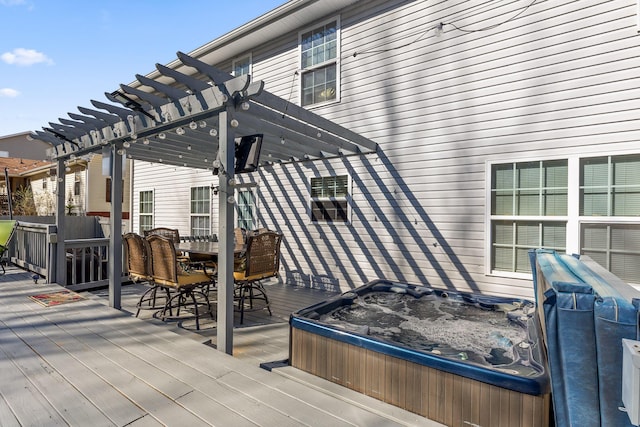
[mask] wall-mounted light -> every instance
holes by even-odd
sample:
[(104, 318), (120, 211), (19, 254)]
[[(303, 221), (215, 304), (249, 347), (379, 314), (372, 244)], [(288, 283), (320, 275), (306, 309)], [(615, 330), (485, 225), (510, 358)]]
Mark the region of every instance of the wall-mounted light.
[(143, 140), (143, 144), (145, 145), (149, 145), (150, 141), (149, 138), (144, 138)]
[(163, 132), (158, 134), (158, 138), (162, 140), (166, 139), (166, 134)]
[(189, 123), (189, 128), (193, 130), (196, 130), (198, 128), (198, 124), (194, 121), (193, 121)]
[(250, 107), (250, 105), (247, 101), (241, 103), (241, 109), (244, 111), (248, 111)]
[(239, 124), (238, 120), (234, 119), (233, 118), (230, 122), (230, 126), (234, 128), (236, 128), (240, 125)]
[(130, 143), (129, 141), (124, 141), (123, 143), (123, 147), (125, 148), (129, 148), (131, 144)]
[(217, 129), (213, 128), (209, 131), (210, 136), (215, 137), (217, 137), (218, 133)]
[(184, 128), (180, 127), (179, 127), (177, 128), (176, 129), (176, 134), (180, 135), (184, 135), (185, 133), (185, 132)]

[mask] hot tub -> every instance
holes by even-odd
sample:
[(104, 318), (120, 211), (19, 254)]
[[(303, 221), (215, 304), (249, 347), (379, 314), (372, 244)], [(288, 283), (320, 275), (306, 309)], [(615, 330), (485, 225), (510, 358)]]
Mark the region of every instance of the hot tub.
[(292, 366), (450, 426), (548, 426), (550, 409), (549, 382), (540, 327), (534, 303), (526, 300), (494, 297), (444, 291), (422, 286), (377, 280), (356, 289), (294, 313), (290, 317), (290, 362)]

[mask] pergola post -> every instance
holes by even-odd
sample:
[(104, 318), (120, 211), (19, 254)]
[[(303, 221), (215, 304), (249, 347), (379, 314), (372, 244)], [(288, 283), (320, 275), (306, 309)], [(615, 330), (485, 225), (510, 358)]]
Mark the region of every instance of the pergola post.
[(123, 175), (123, 156), (115, 144), (110, 150), (111, 160), (111, 190), (110, 227), (109, 254), (108, 272), (109, 284), (109, 306), (117, 309), (121, 309), (121, 287), (122, 265), (122, 207), (123, 187), (122, 183)]
[(55, 274), (54, 282), (62, 286), (66, 286), (66, 259), (65, 236), (65, 218), (66, 168), (64, 160), (61, 158), (57, 160), (56, 202), (56, 239), (55, 244), (56, 262)]
[(234, 187), (228, 183), (234, 177), (235, 151), (235, 134), (234, 129), (230, 124), (232, 116), (228, 108), (218, 113), (219, 123), (219, 160), (221, 164), (219, 168), (219, 230), (218, 230), (220, 245), (218, 272), (217, 339), (217, 349), (228, 354), (233, 354), (233, 324), (234, 320), (233, 295), (234, 279), (233, 275), (234, 263), (234, 203), (229, 203), (234, 197)]

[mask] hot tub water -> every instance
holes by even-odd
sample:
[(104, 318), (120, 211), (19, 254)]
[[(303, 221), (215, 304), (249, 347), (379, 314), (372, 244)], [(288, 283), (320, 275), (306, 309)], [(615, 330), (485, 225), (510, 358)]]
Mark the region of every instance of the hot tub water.
[(531, 302), (514, 301), (509, 304), (484, 304), (476, 302), (468, 302), (458, 295), (450, 296), (446, 293), (422, 295), (413, 295), (397, 290), (393, 292), (372, 292), (361, 296), (353, 295), (353, 304), (341, 306), (319, 317), (318, 321), (343, 329), (402, 345), (417, 350), (448, 358), (466, 361), (525, 376), (537, 374), (539, 370), (531, 366), (527, 351), (531, 344), (527, 332), (527, 323), (536, 310)]

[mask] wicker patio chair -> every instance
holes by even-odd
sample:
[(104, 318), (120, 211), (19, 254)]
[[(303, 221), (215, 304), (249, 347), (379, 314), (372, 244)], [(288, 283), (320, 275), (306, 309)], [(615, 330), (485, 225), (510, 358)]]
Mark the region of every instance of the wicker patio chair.
[[(179, 230), (177, 229), (165, 227), (158, 227), (148, 230), (144, 230), (144, 236), (145, 238), (151, 235), (158, 235), (166, 237), (171, 239), (176, 245), (180, 243), (181, 239), (180, 237)], [(178, 261), (187, 264), (191, 261), (188, 256), (184, 255), (181, 251), (177, 250), (176, 253), (178, 257)]]
[(234, 229), (234, 243), (237, 245), (244, 245), (246, 244), (247, 236), (247, 230), (243, 228), (237, 227), (235, 228)]
[(234, 296), (238, 303), (238, 310), (240, 314), (240, 323), (243, 323), (245, 311), (254, 310), (254, 301), (261, 300), (265, 303), (256, 309), (267, 309), (270, 316), (272, 314), (268, 297), (265, 289), (261, 281), (266, 278), (277, 277), (280, 263), (280, 249), (282, 238), (282, 234), (272, 231), (264, 231), (259, 233), (249, 233), (247, 238), (246, 251), (237, 258), (234, 263)]
[(176, 309), (176, 316), (180, 317), (180, 308), (192, 305), (195, 314), (196, 330), (200, 329), (199, 317), (200, 319), (199, 307), (201, 303), (196, 299), (196, 295), (202, 299), (207, 313), (213, 318), (213, 313), (207, 293), (203, 291), (213, 284), (214, 278), (201, 270), (184, 270), (178, 260), (174, 243), (172, 239), (161, 235), (152, 234), (146, 237), (150, 250), (150, 269), (153, 280), (156, 285), (173, 292), (167, 300), (160, 314), (161, 320), (165, 320), (173, 315), (173, 309)]
[(0, 220), (0, 267), (2, 271), (0, 275), (4, 275), (6, 272), (4, 265), (7, 262), (5, 258), (9, 247), (9, 244), (15, 232), (17, 221), (13, 220)]
[[(161, 306), (157, 305), (157, 293), (160, 287), (154, 283), (151, 273), (149, 262), (149, 251), (148, 244), (143, 237), (135, 233), (127, 233), (123, 235), (123, 241), (125, 252), (125, 264), (130, 279), (134, 282), (140, 282), (148, 284), (150, 286), (141, 296), (136, 305), (136, 318), (142, 309), (150, 309), (157, 310), (163, 307), (164, 303)], [(167, 300), (170, 296), (169, 290), (165, 289)]]

